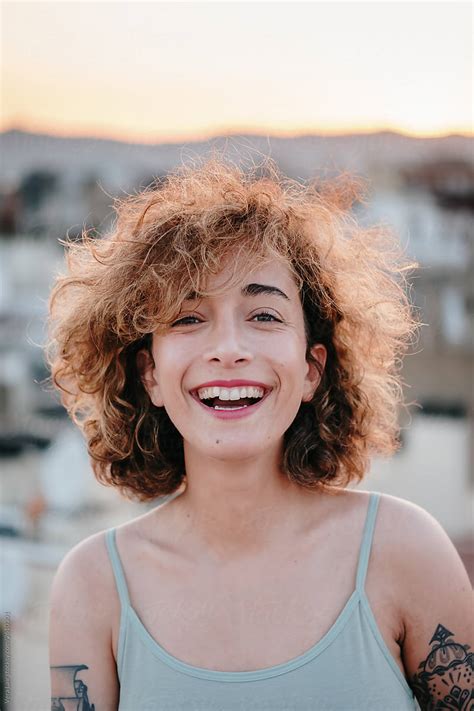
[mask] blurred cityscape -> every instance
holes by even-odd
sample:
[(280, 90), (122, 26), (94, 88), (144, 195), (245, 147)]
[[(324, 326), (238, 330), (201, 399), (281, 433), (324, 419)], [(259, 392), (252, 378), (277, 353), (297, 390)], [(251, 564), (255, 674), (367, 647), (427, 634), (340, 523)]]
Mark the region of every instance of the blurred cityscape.
[[(420, 263), (411, 277), (411, 298), (425, 324), (413, 352), (405, 358), (403, 369), (409, 412), (401, 411), (402, 449), (389, 460), (375, 460), (360, 488), (382, 491), (411, 500), (431, 512), (450, 535), (474, 581), (474, 555), (472, 534), (474, 490), (474, 395), (473, 360), (474, 291), (473, 264), (474, 165), (472, 139), (462, 136), (422, 139), (392, 133), (288, 138), (238, 136), (197, 143), (144, 145), (99, 139), (73, 139), (11, 131), (0, 134), (0, 278), (0, 456), (1, 462), (0, 529), (4, 575), (0, 589), (1, 609), (9, 613), (12, 631), (11, 708), (20, 711), (49, 709), (49, 682), (47, 648), (48, 594), (55, 569), (66, 552), (82, 538), (143, 513), (150, 505), (129, 502), (95, 482), (81, 437), (69, 422), (57, 397), (41, 384), (48, 375), (42, 350), (48, 294), (55, 274), (62, 269), (63, 249), (58, 240), (66, 236), (78, 238), (85, 227), (103, 234), (114, 220), (113, 199), (136, 191), (181, 164), (217, 150), (235, 160), (258, 164), (269, 155), (287, 176), (303, 180), (347, 172), (369, 179), (368, 204), (356, 204), (357, 218), (369, 224), (381, 222), (394, 227), (407, 254)], [(23, 684), (26, 658), (39, 669), (33, 683)]]

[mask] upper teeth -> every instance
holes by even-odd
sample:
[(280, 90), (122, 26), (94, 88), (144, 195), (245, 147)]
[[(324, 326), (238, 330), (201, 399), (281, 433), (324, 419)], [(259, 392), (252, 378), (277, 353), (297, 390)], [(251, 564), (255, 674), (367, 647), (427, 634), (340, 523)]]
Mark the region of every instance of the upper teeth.
[(218, 398), (221, 400), (238, 400), (242, 398), (259, 398), (263, 397), (265, 390), (260, 387), (251, 386), (230, 388), (229, 388), (215, 386), (198, 389), (198, 395), (200, 399)]

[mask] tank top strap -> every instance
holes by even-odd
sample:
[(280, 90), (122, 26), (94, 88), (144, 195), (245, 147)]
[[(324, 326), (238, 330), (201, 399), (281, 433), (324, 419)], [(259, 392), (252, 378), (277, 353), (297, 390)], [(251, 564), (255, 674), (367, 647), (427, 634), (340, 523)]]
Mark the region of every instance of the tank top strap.
[(108, 529), (105, 534), (107, 547), (115, 579), (117, 589), (121, 605), (122, 611), (130, 604), (128, 589), (122, 564), (118, 552), (116, 544), (116, 528)]
[(360, 594), (364, 593), (365, 583), (372, 543), (380, 494), (373, 491), (370, 495), (364, 528), (361, 542), (356, 579), (356, 588)]

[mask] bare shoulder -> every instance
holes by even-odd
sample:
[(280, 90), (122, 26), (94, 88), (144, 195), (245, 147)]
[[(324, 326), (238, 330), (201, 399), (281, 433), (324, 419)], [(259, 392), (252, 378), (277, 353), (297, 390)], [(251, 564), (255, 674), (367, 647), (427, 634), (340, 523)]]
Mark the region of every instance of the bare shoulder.
[(378, 540), (399, 570), (413, 575), (415, 579), (419, 578), (421, 573), (429, 578), (439, 576), (441, 567), (445, 573), (464, 577), (468, 583), (467, 574), (458, 553), (448, 535), (439, 522), (426, 510), (413, 502), (387, 494), (381, 494), (380, 498), (377, 525)]
[(59, 565), (57, 573), (62, 574), (66, 573), (75, 575), (87, 573), (96, 577), (98, 583), (102, 582), (107, 576), (107, 565), (109, 558), (106, 543), (106, 531), (99, 531), (82, 540), (71, 548), (64, 557)]
[(396, 587), (403, 614), (408, 618), (413, 611), (415, 598), (425, 601), (430, 590), (440, 590), (444, 578), (450, 580), (451, 592), (462, 594), (472, 590), (466, 570), (454, 545), (441, 525), (428, 511), (414, 503), (391, 495), (381, 494), (379, 504), (374, 541), (374, 553), (384, 558), (387, 563), (385, 573), (390, 576), (392, 585)]

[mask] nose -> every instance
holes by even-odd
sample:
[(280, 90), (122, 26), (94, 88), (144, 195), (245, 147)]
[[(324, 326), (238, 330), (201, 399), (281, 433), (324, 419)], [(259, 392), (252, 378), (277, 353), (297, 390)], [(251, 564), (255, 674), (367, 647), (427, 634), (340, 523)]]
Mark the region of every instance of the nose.
[(209, 362), (218, 362), (225, 366), (230, 367), (236, 363), (250, 362), (253, 358), (253, 356), (249, 345), (244, 338), (244, 334), (237, 324), (231, 317), (216, 321), (210, 334), (204, 354), (205, 360)]

